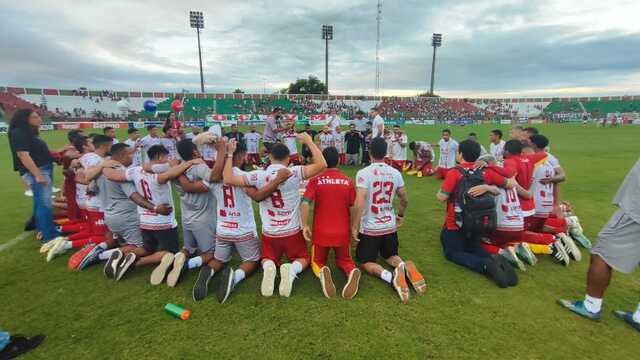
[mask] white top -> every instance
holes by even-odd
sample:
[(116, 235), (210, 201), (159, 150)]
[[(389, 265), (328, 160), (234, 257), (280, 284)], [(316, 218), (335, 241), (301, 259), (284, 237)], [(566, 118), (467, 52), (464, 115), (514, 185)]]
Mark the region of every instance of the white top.
[(334, 137), (331, 133), (327, 133), (321, 132), (323, 133), (318, 134), (318, 137), (321, 151), (329, 147), (334, 146)]
[(396, 219), (395, 210), (393, 206), (393, 201), (398, 190), (404, 187), (404, 182), (400, 172), (385, 163), (374, 163), (359, 171), (356, 176), (356, 187), (368, 190), (363, 214), (360, 225), (360, 232), (366, 235), (375, 236), (383, 235), (392, 233), (396, 231)]
[(336, 132), (336, 128), (340, 126), (341, 124), (341, 119), (339, 115), (332, 115), (330, 116), (329, 117), (328, 124), (327, 124), (331, 130), (331, 132), (335, 134)]
[(334, 142), (334, 146), (335, 146), (339, 154), (341, 154), (345, 153), (345, 141), (344, 136), (345, 138), (345, 132), (335, 132), (333, 135)]
[[(269, 197), (259, 203), (263, 234), (273, 237), (283, 237), (292, 235), (300, 231), (300, 214), (299, 210), (301, 199), (299, 191), (300, 185), (304, 180), (304, 167), (300, 166), (296, 166), (288, 168), (293, 172), (293, 176), (289, 177), (287, 181), (279, 185), (278, 189)], [(256, 170), (245, 174), (245, 181), (247, 185), (261, 188), (275, 178), (278, 171), (285, 167), (280, 164), (271, 164), (266, 170)]]
[[(100, 164), (104, 161), (104, 158), (93, 152), (84, 154), (80, 157), (79, 161), (82, 166), (85, 171), (90, 167), (96, 166)], [(86, 199), (85, 204), (87, 211), (101, 212), (102, 210), (101, 201), (99, 196), (95, 195), (90, 195), (86, 194), (86, 186), (84, 186), (85, 198)]]
[(176, 139), (172, 138), (161, 138), (161, 143), (169, 152), (169, 160), (181, 160), (181, 158), (178, 153), (177, 150), (177, 143)]
[(218, 137), (222, 137), (222, 129), (220, 124), (218, 123), (213, 123), (215, 124), (211, 125), (208, 131), (212, 133), (217, 135)]
[(355, 125), (357, 131), (362, 132), (366, 131), (366, 129), (367, 119), (363, 117), (362, 119), (354, 119), (353, 122)]
[(257, 132), (249, 132), (245, 134), (244, 139), (246, 143), (247, 149), (247, 153), (250, 154), (258, 154), (259, 142), (262, 137), (262, 135)]
[(203, 159), (203, 160), (208, 161), (215, 161), (215, 160), (217, 156), (217, 151), (213, 145), (214, 144), (203, 144), (198, 146), (198, 149)]
[(427, 153), (430, 153), (430, 156), (432, 162), (435, 157), (435, 153), (434, 155), (433, 147), (429, 143), (422, 141), (416, 141), (415, 146), (415, 151), (418, 159), (423, 159), (427, 157)]
[(393, 160), (402, 161), (407, 160), (408, 138), (406, 134), (402, 134), (401, 136), (397, 137), (394, 135), (392, 135), (391, 140), (390, 154)]
[(112, 144), (114, 145), (119, 143), (120, 142), (117, 138), (113, 138), (112, 140)]
[(438, 143), (440, 148), (440, 153), (438, 166), (444, 168), (454, 168), (456, 165), (456, 156), (458, 149), (458, 144), (455, 140), (450, 138), (450, 141), (444, 141), (444, 139), (440, 139)]
[[(139, 166), (142, 164), (142, 154), (141, 149), (142, 148), (138, 147), (133, 155), (131, 167)], [(123, 142), (126, 144), (131, 148), (135, 148), (137, 143), (138, 142), (130, 139), (127, 139)]]
[[(211, 188), (217, 200), (217, 205), (218, 211), (217, 217), (216, 234), (217, 240), (228, 241), (243, 241), (257, 238), (256, 222), (255, 221), (251, 198), (245, 193), (242, 187), (236, 187), (222, 184), (224, 182), (212, 183)], [(233, 173), (236, 176), (246, 176), (246, 173), (234, 166)]]
[(298, 154), (297, 145), (297, 134), (293, 131), (288, 131), (282, 135), (282, 140), (283, 143), (289, 150), (290, 155), (294, 155)]
[(499, 188), (500, 194), (495, 197), (497, 218), (497, 230), (504, 231), (520, 231), (524, 230), (524, 219), (518, 195), (515, 188), (509, 189)]
[(555, 173), (553, 162), (548, 159), (541, 163), (536, 164), (533, 173), (531, 190), (534, 196), (535, 208), (535, 212), (534, 216), (539, 217), (547, 217), (553, 212), (554, 196), (554, 187), (553, 183), (543, 184), (540, 181), (541, 179), (553, 176)]
[(499, 144), (494, 144), (492, 141), (490, 144), (490, 154), (495, 158), (498, 163), (503, 163), (504, 159), (504, 150), (505, 142), (504, 140), (500, 140)]
[[(175, 210), (173, 199), (171, 186), (169, 182), (160, 185), (157, 181), (157, 174), (144, 171), (142, 167), (131, 167), (126, 170), (125, 175), (126, 180), (134, 183), (137, 192), (150, 202), (156, 205), (167, 203)], [(138, 213), (140, 216), (140, 228), (147, 230), (164, 230), (177, 227), (177, 223), (174, 210), (168, 215), (160, 215), (153, 211), (138, 207)]]
[[(378, 114), (372, 121), (372, 139), (376, 137), (381, 136), (384, 134), (384, 119)], [(382, 132), (379, 132), (378, 127), (378, 125), (382, 125)]]
[(144, 155), (144, 161), (145, 163), (149, 161), (147, 153), (147, 152), (151, 146), (162, 144), (162, 141), (160, 137), (152, 137), (149, 135), (147, 135), (140, 139), (140, 143), (141, 143)]

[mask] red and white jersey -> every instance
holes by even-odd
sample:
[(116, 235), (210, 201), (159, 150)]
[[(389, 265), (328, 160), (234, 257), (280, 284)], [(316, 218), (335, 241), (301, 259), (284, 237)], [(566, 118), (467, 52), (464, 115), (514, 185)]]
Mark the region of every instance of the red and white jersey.
[(334, 143), (337, 150), (339, 154), (341, 154), (345, 153), (345, 133), (343, 132), (335, 132), (333, 135), (334, 139)]
[(404, 187), (404, 182), (400, 172), (385, 163), (374, 163), (359, 171), (356, 176), (356, 187), (368, 190), (362, 218), (360, 224), (360, 232), (366, 235), (376, 236), (388, 234), (392, 233), (396, 231), (396, 219), (395, 210), (393, 206), (393, 201), (398, 190)]
[(440, 154), (439, 158), (438, 167), (449, 169), (450, 168), (454, 168), (456, 165), (456, 156), (458, 149), (458, 144), (454, 139), (449, 139), (449, 141), (444, 141), (442, 138), (439, 142)]
[(329, 147), (334, 146), (334, 136), (330, 133), (325, 133), (323, 132), (318, 135), (318, 137), (321, 151)]
[[(251, 198), (245, 193), (242, 187), (238, 187), (226, 185), (221, 182), (211, 184), (211, 188), (217, 200), (217, 211), (216, 236), (217, 240), (228, 241), (243, 241), (257, 238), (257, 232)], [(246, 172), (234, 167), (232, 172), (236, 176), (247, 176)]]
[(203, 144), (198, 146), (198, 150), (205, 161), (215, 161), (217, 156), (217, 151), (213, 145), (214, 144)]
[(505, 142), (504, 140), (500, 140), (498, 144), (496, 144), (492, 142), (490, 144), (490, 153), (496, 160), (499, 164), (502, 164), (504, 160), (504, 150)]
[(144, 155), (144, 162), (148, 162), (149, 160), (147, 153), (150, 147), (154, 146), (155, 145), (161, 145), (162, 141), (160, 137), (153, 137), (149, 135), (147, 135), (140, 139), (140, 143), (142, 146), (142, 151)]
[(407, 160), (408, 137), (405, 133), (399, 136), (395, 136), (395, 134), (391, 136), (391, 140), (390, 155), (393, 160), (400, 161)]
[(546, 218), (553, 212), (554, 198), (554, 187), (553, 183), (543, 184), (540, 181), (541, 179), (553, 176), (555, 172), (553, 165), (554, 163), (547, 158), (547, 159), (536, 164), (534, 168), (531, 189), (534, 197), (535, 209), (534, 217), (541, 217)]
[[(85, 154), (80, 157), (79, 161), (85, 171), (89, 168), (101, 164), (104, 160), (104, 158), (94, 152), (90, 152)], [(86, 194), (86, 188), (88, 187), (84, 186), (85, 198), (85, 206), (87, 210), (97, 212), (101, 212), (101, 204), (100, 197), (96, 195), (90, 195)]]
[[(300, 185), (304, 178), (304, 166), (295, 166), (288, 169), (294, 173), (287, 181), (279, 185), (278, 189), (269, 197), (259, 203), (260, 213), (262, 224), (262, 232), (267, 235), (273, 237), (283, 237), (292, 235), (301, 230), (299, 209), (301, 200), (300, 191)], [(262, 188), (277, 176), (277, 171), (285, 167), (280, 164), (273, 164), (264, 170), (255, 170), (245, 175), (245, 181), (247, 185)]]
[[(163, 204), (168, 204), (175, 210), (170, 182), (163, 184), (157, 182), (158, 174), (146, 172), (142, 167), (131, 167), (126, 170), (125, 174), (126, 180), (134, 183), (137, 192), (150, 202), (156, 205)], [(140, 216), (140, 228), (147, 230), (164, 230), (177, 227), (177, 223), (174, 210), (168, 215), (162, 215), (150, 210), (138, 206), (138, 213)]]
[(297, 134), (293, 131), (288, 131), (283, 134), (282, 139), (283, 144), (289, 149), (289, 151), (290, 155), (294, 155), (298, 153), (297, 146)]
[(432, 147), (429, 143), (422, 141), (416, 141), (415, 144), (415, 150), (416, 156), (418, 160), (421, 160), (429, 158), (430, 158), (432, 162), (435, 157), (435, 155)]
[(176, 139), (172, 138), (161, 138), (161, 143), (169, 152), (169, 160), (181, 160), (181, 159), (177, 151), (177, 143)]
[(248, 154), (258, 154), (259, 144), (259, 142), (262, 137), (258, 132), (248, 132), (244, 137), (246, 143), (247, 151)]
[(133, 167), (142, 165), (142, 152), (140, 147), (136, 147), (139, 141), (139, 140), (126, 139), (124, 142), (126, 144), (132, 149), (134, 148), (136, 149), (134, 154), (132, 158), (132, 162), (131, 166)]
[(504, 231), (520, 231), (524, 230), (524, 219), (517, 192), (515, 188), (509, 189), (499, 188), (500, 194), (495, 197), (497, 218), (497, 230)]

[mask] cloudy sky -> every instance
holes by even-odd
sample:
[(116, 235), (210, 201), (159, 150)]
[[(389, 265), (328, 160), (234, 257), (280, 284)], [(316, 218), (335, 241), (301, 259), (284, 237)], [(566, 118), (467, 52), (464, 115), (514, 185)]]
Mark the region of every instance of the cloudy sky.
[[(324, 79), (324, 44), (320, 38), (322, 24), (333, 24), (335, 34), (330, 46), (330, 91), (335, 94), (374, 94), (375, 83), (376, 0), (357, 1), (233, 0), (188, 1), (62, 0), (50, 1), (0, 0), (0, 85), (71, 88), (85, 86), (93, 89), (198, 90), (199, 84), (196, 36), (188, 21), (188, 10), (204, 11), (205, 27), (202, 38), (206, 91), (226, 92), (239, 88), (249, 92), (273, 92), (297, 78), (315, 75)], [(640, 0), (593, 1), (589, 0), (431, 0), (385, 0), (383, 4), (381, 45), (383, 93), (389, 95), (414, 95), (427, 89), (431, 60), (430, 36), (435, 32), (443, 33), (443, 46), (438, 51), (436, 74), (436, 92), (446, 96), (522, 96), (640, 94)]]

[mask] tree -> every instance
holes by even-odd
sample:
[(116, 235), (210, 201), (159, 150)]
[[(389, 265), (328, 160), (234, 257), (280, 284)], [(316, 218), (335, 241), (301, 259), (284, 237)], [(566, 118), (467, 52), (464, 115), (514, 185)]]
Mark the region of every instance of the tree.
[(326, 94), (326, 87), (324, 83), (320, 81), (317, 77), (311, 75), (306, 79), (297, 79), (293, 84), (292, 82), (286, 90), (286, 93), (291, 94)]
[(433, 97), (437, 98), (440, 97), (440, 96), (436, 94), (432, 94), (428, 92), (423, 92), (425, 93), (420, 93), (416, 96), (421, 97)]
[(234, 90), (233, 93), (236, 94), (242, 94), (246, 93), (242, 90), (238, 88)]

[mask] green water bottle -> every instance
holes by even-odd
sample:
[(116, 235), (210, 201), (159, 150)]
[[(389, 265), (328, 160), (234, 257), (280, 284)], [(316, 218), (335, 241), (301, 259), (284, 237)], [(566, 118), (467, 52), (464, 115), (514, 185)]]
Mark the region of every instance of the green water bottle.
[(190, 317), (191, 311), (179, 305), (171, 303), (167, 303), (164, 308), (167, 313), (172, 316), (183, 320), (188, 320)]

